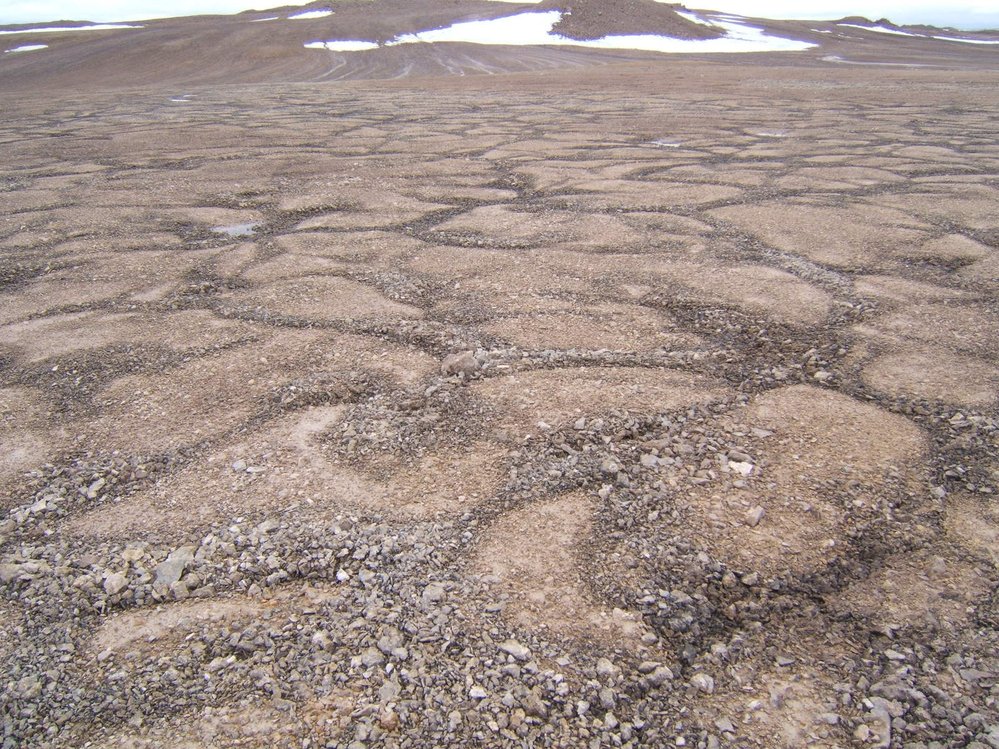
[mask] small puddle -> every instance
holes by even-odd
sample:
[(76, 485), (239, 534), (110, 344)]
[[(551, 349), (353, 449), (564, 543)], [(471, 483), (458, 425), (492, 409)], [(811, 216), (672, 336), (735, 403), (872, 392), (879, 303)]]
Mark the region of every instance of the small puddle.
[(253, 236), (256, 230), (260, 225), (260, 222), (243, 223), (226, 226), (212, 227), (211, 231), (230, 237), (244, 237)]

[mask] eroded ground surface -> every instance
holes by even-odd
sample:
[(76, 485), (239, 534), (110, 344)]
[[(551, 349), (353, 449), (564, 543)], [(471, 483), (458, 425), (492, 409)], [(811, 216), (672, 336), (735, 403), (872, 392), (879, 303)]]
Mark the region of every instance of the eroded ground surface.
[(478, 81), (205, 88), (179, 107), (165, 90), (27, 96), (4, 102), (0, 183), (0, 476), (5, 514), (0, 529), (3, 747), (632, 746), (999, 747), (997, 403), (999, 392), (999, 155), (995, 77), (987, 73), (834, 67), (812, 71), (739, 60)]

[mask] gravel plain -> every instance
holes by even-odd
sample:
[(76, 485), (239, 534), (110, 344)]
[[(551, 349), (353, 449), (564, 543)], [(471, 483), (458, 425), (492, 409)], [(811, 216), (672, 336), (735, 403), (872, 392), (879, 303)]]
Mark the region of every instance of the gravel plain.
[(723, 747), (999, 748), (999, 367), (999, 158), (995, 53), (971, 47), (933, 68), (849, 66), (808, 56), (614, 60), (553, 50), (550, 71), (392, 81), (212, 83), (179, 89), (170, 84), (29, 90), (18, 66), (0, 128), (0, 488), (0, 707), (2, 747)]

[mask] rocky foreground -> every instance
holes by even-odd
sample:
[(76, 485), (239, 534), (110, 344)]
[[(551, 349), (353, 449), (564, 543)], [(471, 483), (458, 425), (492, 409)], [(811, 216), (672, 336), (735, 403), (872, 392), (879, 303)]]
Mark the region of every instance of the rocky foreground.
[(999, 529), (996, 395), (999, 391), (999, 154), (994, 71), (666, 60), (574, 72), (346, 85), (311, 84), (27, 94), (5, 102), (0, 204), (0, 465), (5, 511), (0, 527), (2, 747), (383, 747), (488, 746), (999, 747)]

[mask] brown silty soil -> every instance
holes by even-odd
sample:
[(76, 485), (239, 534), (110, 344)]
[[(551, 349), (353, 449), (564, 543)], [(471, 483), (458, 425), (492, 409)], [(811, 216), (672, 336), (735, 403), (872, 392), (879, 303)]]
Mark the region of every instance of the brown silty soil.
[[(334, 21), (250, 23), (247, 17), (151, 22), (145, 30), (52, 41), (50, 50), (1, 61), (0, 268), (0, 708), (4, 747), (371, 747), (492, 746), (989, 747), (999, 742), (999, 506), (999, 158), (995, 51), (947, 42), (832, 39), (811, 52), (696, 58), (571, 50), (412, 45), (353, 56), (298, 48), (332, 31)], [(441, 22), (512, 11), (498, 4), (439, 4)], [(358, 7), (336, 4), (339, 38), (362, 38)], [(144, 39), (187, 40), (128, 71)], [(777, 22), (773, 29), (801, 36), (832, 25)], [(223, 41), (185, 63), (189, 39)], [(269, 34), (274, 46), (241, 46)]]

